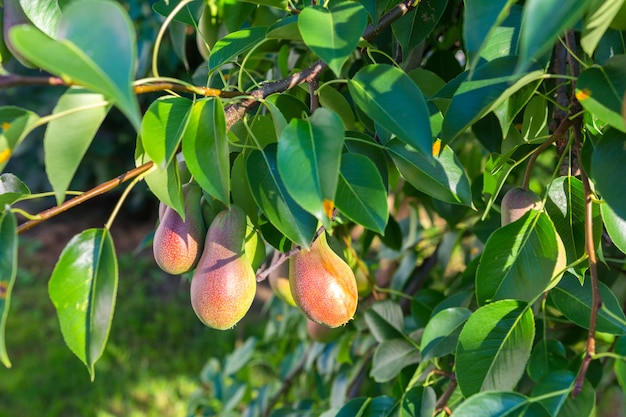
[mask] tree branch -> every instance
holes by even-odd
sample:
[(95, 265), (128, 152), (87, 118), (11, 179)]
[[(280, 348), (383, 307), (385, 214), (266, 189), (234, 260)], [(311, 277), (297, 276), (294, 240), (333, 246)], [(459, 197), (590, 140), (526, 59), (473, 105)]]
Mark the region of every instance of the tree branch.
[[(589, 180), (584, 169), (583, 163), (579, 160), (581, 179), (583, 184), (585, 196), (585, 247), (589, 261), (589, 270), (592, 287), (592, 302), (590, 320), (585, 354), (582, 365), (576, 378), (574, 387), (572, 393), (574, 397), (579, 394), (583, 387), (584, 382), (588, 367), (595, 353), (595, 336), (598, 312), (602, 304), (598, 283), (597, 260), (593, 236), (593, 195)], [(576, 143), (579, 149), (582, 144), (580, 120), (578, 120), (574, 132)], [(580, 159), (580, 151), (578, 154)]]
[(125, 173), (117, 177), (99, 185), (86, 192), (63, 203), (62, 205), (53, 207), (41, 212), (37, 215), (38, 219), (28, 221), (20, 225), (17, 230), (19, 234), (28, 230), (42, 222), (51, 218), (92, 198), (110, 191), (119, 185), (136, 177), (148, 171), (154, 165), (153, 162), (148, 162)]

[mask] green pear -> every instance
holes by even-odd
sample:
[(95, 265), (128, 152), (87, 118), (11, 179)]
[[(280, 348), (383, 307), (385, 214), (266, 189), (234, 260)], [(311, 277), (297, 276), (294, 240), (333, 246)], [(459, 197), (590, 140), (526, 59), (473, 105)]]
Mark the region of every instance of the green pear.
[(501, 225), (504, 226), (517, 220), (532, 209), (538, 209), (540, 206), (540, 198), (530, 190), (519, 187), (515, 187), (508, 191), (504, 196), (501, 203)]
[(222, 211), (216, 215), (207, 232), (202, 255), (192, 278), (190, 291), (192, 307), (199, 319), (209, 327), (222, 330), (231, 328), (243, 318), (249, 309), (254, 299), (256, 290), (256, 277), (251, 265), (245, 253), (246, 223), (246, 216), (241, 208), (231, 204), (231, 209)]
[(200, 186), (194, 182), (183, 185), (183, 194), (185, 209), (185, 220), (183, 221), (179, 214), (173, 209), (161, 203), (159, 209), (160, 222), (155, 231), (153, 242), (153, 250), (155, 261), (163, 271), (174, 275), (178, 275), (191, 271), (196, 265), (202, 252), (204, 238), (206, 233), (206, 227), (203, 220), (200, 202), (202, 192)]

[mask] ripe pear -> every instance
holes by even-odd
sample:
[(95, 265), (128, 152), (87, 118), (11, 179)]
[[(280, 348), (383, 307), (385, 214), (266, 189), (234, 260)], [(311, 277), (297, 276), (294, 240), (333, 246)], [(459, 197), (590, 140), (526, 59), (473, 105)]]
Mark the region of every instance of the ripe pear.
[(213, 328), (223, 330), (231, 328), (247, 313), (254, 299), (256, 290), (256, 276), (246, 255), (244, 247), (246, 234), (246, 216), (241, 208), (231, 204), (230, 210), (225, 210), (218, 213), (211, 224), (207, 233), (202, 255), (192, 278), (190, 290), (192, 308), (200, 320), (206, 325)]
[(288, 304), (295, 307), (296, 304), (291, 293), (289, 278), (289, 266), (288, 261), (283, 263), (270, 273), (268, 278), (271, 289), (275, 295)]
[(358, 299), (357, 285), (354, 273), (347, 263), (340, 258), (328, 245), (325, 234), (323, 232), (311, 246), (309, 250), (303, 249), (293, 256), (290, 263), (290, 286), (292, 295), (297, 305), (309, 319), (332, 328), (342, 325), (348, 322), (355, 315)]
[(179, 214), (173, 209), (161, 203), (159, 210), (160, 222), (155, 232), (153, 242), (153, 251), (155, 260), (162, 270), (173, 275), (180, 275), (193, 269), (201, 256), (206, 228), (202, 216), (200, 201), (202, 193), (200, 186), (194, 182), (183, 185), (183, 195), (185, 207), (185, 220), (183, 221)]
[(502, 227), (517, 220), (532, 209), (538, 209), (540, 206), (540, 198), (530, 190), (519, 187), (515, 187), (508, 191), (504, 196), (501, 203), (501, 221)]

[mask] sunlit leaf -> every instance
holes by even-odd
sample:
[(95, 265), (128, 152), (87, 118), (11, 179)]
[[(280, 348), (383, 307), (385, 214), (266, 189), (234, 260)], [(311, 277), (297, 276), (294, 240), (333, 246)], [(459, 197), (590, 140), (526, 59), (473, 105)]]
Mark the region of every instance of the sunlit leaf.
[(430, 358), (443, 356), (453, 352), (456, 348), (458, 337), (463, 326), (472, 313), (467, 308), (453, 307), (439, 312), (430, 319), (425, 328), (422, 336), (420, 348), (422, 355), (422, 361), (430, 360)]
[(534, 320), (532, 310), (526, 303), (510, 300), (503, 300), (481, 307), (472, 314), (463, 328), (459, 337), (455, 366), (458, 384), (464, 396), (468, 397), (481, 391), (504, 390), (512, 389), (522, 376), (530, 355), (535, 332)]
[(3, 170), (12, 155), (17, 147), (34, 127), (39, 119), (37, 114), (28, 110), (13, 106), (4, 106), (0, 108), (0, 171)]
[(209, 69), (212, 71), (263, 41), (268, 27), (256, 26), (254, 27), (240, 30), (227, 35), (218, 41), (214, 46), (211, 52), (208, 63)]
[(298, 18), (298, 27), (305, 44), (326, 63), (336, 75), (340, 74), (342, 66), (355, 49), (367, 22), (367, 12), (358, 2), (340, 2), (329, 9), (321, 6), (310, 6), (303, 9)]
[(108, 112), (110, 105), (101, 94), (91, 93), (81, 88), (71, 88), (61, 97), (53, 110), (53, 114), (57, 116), (48, 125), (44, 138), (44, 153), (46, 172), (55, 194), (58, 206), (64, 201), (66, 192), (75, 173), (80, 163)]
[(63, 337), (68, 347), (86, 366), (93, 381), (95, 375), (94, 364), (101, 356), (108, 338), (117, 293), (118, 275), (117, 259), (110, 232), (105, 229), (88, 229), (73, 237), (62, 252), (49, 280), (49, 290), (50, 298), (56, 309)]
[(8, 205), (10, 205), (31, 193), (28, 187), (16, 176), (10, 173), (4, 173), (0, 175), (0, 211), (4, 211), (4, 208)]
[(17, 224), (16, 218), (10, 210), (6, 210), (0, 218), (0, 361), (7, 367), (11, 367), (11, 363), (6, 348), (6, 338), (5, 334), (7, 317), (9, 312), (11, 300), (11, 294), (17, 273), (18, 259), (18, 247)]

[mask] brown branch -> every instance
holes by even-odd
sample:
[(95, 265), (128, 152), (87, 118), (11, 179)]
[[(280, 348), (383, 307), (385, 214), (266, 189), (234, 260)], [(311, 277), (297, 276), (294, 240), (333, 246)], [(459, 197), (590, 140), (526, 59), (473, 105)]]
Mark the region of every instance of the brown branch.
[(435, 414), (443, 410), (447, 407), (447, 404), (457, 387), (457, 382), (455, 374), (450, 375), (451, 382), (438, 400), (435, 406)]
[(527, 189), (529, 184), (531, 173), (536, 160), (540, 154), (544, 151), (555, 142), (562, 138), (570, 127), (575, 123), (571, 118), (567, 117), (568, 118), (563, 119), (560, 124), (554, 132), (551, 137), (544, 142), (537, 148), (533, 152), (528, 162), (525, 172), (522, 184), (522, 188)]
[(63, 79), (59, 77), (47, 76), (26, 76), (11, 74), (7, 75), (0, 76), (0, 89), (4, 89), (17, 86), (30, 85), (44, 85), (51, 86), (68, 85)]
[[(592, 302), (591, 311), (585, 355), (574, 385), (572, 396), (578, 395), (582, 389), (588, 367), (595, 354), (595, 336), (598, 312), (602, 304), (598, 283), (597, 260), (593, 236), (593, 195), (589, 180), (584, 169), (582, 161), (579, 160), (581, 179), (583, 184), (585, 196), (585, 247), (589, 261), (589, 270), (592, 287)], [(579, 148), (582, 144), (580, 120), (578, 120), (574, 132), (576, 143)]]
[(237, 91), (230, 91), (222, 90), (200, 86), (191, 86), (173, 83), (161, 82), (157, 83), (154, 83), (142, 85), (138, 85), (133, 88), (135, 93), (138, 94), (161, 91), (168, 90), (179, 92), (201, 95), (207, 97), (213, 97), (232, 98), (242, 96), (243, 94)]
[(59, 206), (53, 207), (41, 212), (37, 215), (38, 219), (25, 222), (18, 227), (18, 234), (22, 233), (28, 230), (42, 222), (51, 218), (92, 198), (110, 191), (119, 185), (136, 177), (148, 171), (153, 166), (153, 162), (148, 162), (125, 173), (117, 177), (99, 185), (84, 193), (65, 202)]

